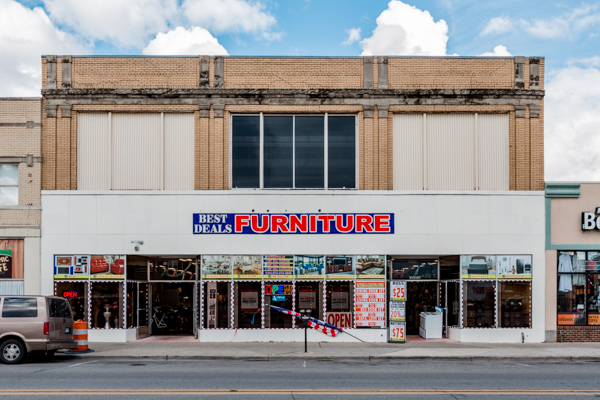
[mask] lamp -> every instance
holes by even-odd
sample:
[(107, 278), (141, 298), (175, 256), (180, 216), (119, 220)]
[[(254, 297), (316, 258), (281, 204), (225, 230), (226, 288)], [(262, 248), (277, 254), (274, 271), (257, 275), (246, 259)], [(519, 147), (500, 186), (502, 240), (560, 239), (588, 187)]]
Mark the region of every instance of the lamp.
[(307, 353), (307, 334), (308, 322), (310, 319), (311, 314), (311, 310), (307, 310), (300, 310), (301, 318), (303, 322), (305, 330), (305, 353)]

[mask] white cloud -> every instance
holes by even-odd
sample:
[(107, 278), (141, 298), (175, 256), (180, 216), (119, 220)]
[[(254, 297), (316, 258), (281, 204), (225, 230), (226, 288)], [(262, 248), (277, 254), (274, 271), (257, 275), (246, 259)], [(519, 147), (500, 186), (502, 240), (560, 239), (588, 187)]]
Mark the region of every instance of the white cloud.
[[(225, 32), (254, 33), (254, 34), (266, 32), (276, 26), (276, 19), (270, 13), (265, 10), (265, 6), (259, 2), (252, 2), (244, 0), (183, 0), (182, 9), (187, 20), (196, 25), (201, 26), (216, 33)], [(271, 36), (260, 36), (268, 40)], [(280, 36), (274, 38), (279, 40)]]
[(373, 32), (371, 37), (367, 38), (360, 42), (363, 50), (361, 55), (365, 56), (374, 55), (426, 55), (441, 56), (446, 55), (446, 46), (448, 39), (448, 26), (444, 20), (435, 21), (429, 12), (421, 10), (413, 6), (408, 5), (398, 0), (391, 0), (388, 4), (388, 8), (382, 12), (376, 21), (377, 25)]
[(146, 55), (228, 55), (226, 50), (206, 29), (198, 27), (193, 27), (189, 30), (182, 27), (179, 27), (166, 33), (158, 33), (154, 39), (141, 51)]
[(573, 65), (579, 65), (589, 67), (600, 67), (600, 56), (594, 56), (592, 57), (579, 59), (569, 60), (566, 64)]
[(504, 33), (510, 31), (514, 28), (512, 20), (510, 18), (503, 16), (492, 18), (479, 35), (497, 34)]
[(479, 55), (479, 56), (498, 57), (502, 57), (511, 56), (511, 54), (507, 49), (506, 47), (502, 45), (497, 45), (499, 46), (494, 47), (493, 52), (485, 52)]
[(582, 7), (574, 9), (560, 16), (549, 19), (538, 19), (531, 21), (521, 19), (519, 22), (522, 28), (532, 35), (536, 37), (547, 39), (566, 37), (573, 38), (582, 31), (596, 26), (600, 26), (600, 5), (583, 5)]
[(345, 31), (349, 34), (347, 40), (342, 43), (344, 45), (349, 45), (361, 39), (361, 28), (352, 28), (348, 30)]
[(81, 36), (91, 40), (100, 40), (109, 42), (120, 47), (143, 47), (149, 39), (159, 32), (168, 30), (171, 22), (178, 19), (179, 12), (177, 0), (110, 0), (94, 1), (72, 0), (45, 0), (45, 6), (52, 20), (69, 28)]
[(552, 181), (557, 180), (600, 181), (600, 134), (598, 129), (600, 121), (600, 68), (584, 68), (569, 66), (552, 73), (546, 85), (545, 110), (545, 170), (546, 180)]
[(61, 31), (53, 24), (42, 8), (28, 9), (14, 0), (0, 0), (0, 52), (4, 60), (0, 64), (0, 96), (40, 96), (41, 82), (41, 55), (46, 54), (77, 54), (88, 53), (88, 49), (69, 34)]

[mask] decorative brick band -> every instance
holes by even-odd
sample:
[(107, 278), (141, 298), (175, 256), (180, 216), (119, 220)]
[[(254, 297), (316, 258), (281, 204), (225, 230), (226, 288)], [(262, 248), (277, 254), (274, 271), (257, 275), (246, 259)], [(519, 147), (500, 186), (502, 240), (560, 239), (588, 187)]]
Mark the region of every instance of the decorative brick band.
[(600, 326), (557, 326), (557, 342), (600, 342)]

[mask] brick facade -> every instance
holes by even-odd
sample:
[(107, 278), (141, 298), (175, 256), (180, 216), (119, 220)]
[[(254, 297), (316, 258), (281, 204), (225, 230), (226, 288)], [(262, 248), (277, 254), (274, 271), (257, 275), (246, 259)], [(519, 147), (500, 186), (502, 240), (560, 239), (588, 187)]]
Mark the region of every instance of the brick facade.
[(600, 326), (557, 326), (557, 342), (600, 342)]
[[(41, 100), (29, 98), (19, 99), (0, 99), (0, 141), (2, 145), (0, 149), (0, 162), (8, 164), (18, 164), (19, 175), (18, 200), (18, 206), (0, 206), (0, 226), (28, 226), (40, 224), (40, 218), (41, 195), (40, 190), (42, 177), (41, 150), (40, 140), (41, 134)], [(27, 155), (32, 155), (31, 167), (26, 160)]]
[[(42, 189), (77, 189), (77, 113), (90, 111), (135, 112), (160, 112), (195, 111), (195, 135), (194, 189), (229, 189), (229, 116), (235, 113), (353, 113), (359, 117), (359, 190), (393, 190), (392, 118), (394, 113), (429, 112), (509, 113), (510, 190), (543, 190), (543, 98), (544, 60), (539, 58), (432, 58), (410, 57), (318, 58), (205, 57), (48, 57), (42, 57), (43, 113), (42, 149), (44, 158)], [(520, 65), (523, 85), (518, 86), (515, 74)]]

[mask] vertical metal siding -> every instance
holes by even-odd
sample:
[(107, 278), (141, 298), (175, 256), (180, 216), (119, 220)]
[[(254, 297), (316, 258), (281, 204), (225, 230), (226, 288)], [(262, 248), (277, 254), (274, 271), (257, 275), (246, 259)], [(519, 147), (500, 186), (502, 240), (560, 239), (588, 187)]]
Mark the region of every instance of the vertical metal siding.
[(109, 118), (108, 113), (79, 113), (77, 121), (77, 188), (80, 190), (110, 190), (110, 157)]
[(479, 190), (509, 190), (509, 176), (510, 172), (509, 159), (509, 119), (508, 114), (478, 114), (477, 133), (478, 131), (478, 156)]
[(164, 166), (164, 190), (194, 190), (194, 114), (190, 113), (184, 113), (176, 114), (164, 113), (164, 145), (165, 143), (164, 154), (165, 159)]
[(423, 114), (396, 114), (393, 118), (393, 180), (394, 190), (423, 190)]
[(0, 295), (24, 295), (24, 280), (0, 280)]
[(427, 175), (427, 190), (475, 190), (475, 184), (475, 118), (473, 114), (428, 114), (426, 131)]
[(160, 124), (161, 116), (157, 113), (150, 114), (112, 114), (112, 190), (161, 190), (162, 158), (162, 151), (163, 141)]

